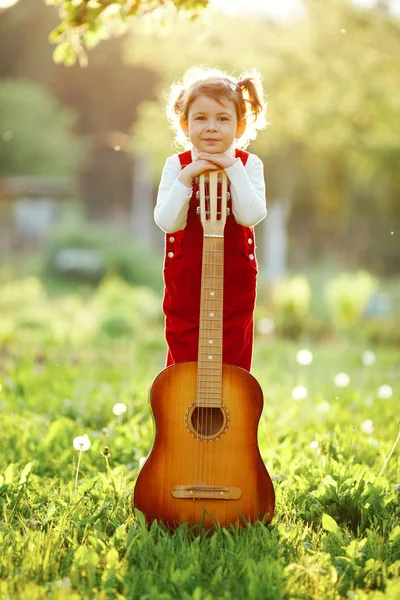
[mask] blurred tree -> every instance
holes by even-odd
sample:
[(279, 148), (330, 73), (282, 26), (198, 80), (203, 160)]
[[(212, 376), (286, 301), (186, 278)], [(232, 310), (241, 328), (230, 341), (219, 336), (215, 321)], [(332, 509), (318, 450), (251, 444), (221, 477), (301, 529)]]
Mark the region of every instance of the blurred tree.
[(85, 0), (45, 0), (46, 4), (60, 5), (61, 24), (52, 32), (50, 39), (58, 45), (53, 56), (57, 62), (63, 62), (68, 65), (74, 64), (78, 56), (81, 64), (87, 64), (85, 49), (92, 47), (100, 41), (114, 35), (125, 33), (130, 17), (140, 17), (152, 13), (160, 13), (160, 9), (171, 8), (178, 10), (185, 10), (193, 14), (200, 10), (208, 5), (208, 0), (93, 0), (89, 2)]
[(83, 155), (84, 149), (83, 141), (74, 136), (72, 132), (75, 116), (71, 111), (62, 106), (50, 91), (42, 85), (33, 82), (8, 80), (0, 83), (0, 121), (2, 125), (2, 135), (0, 139), (0, 159), (1, 175), (6, 176), (29, 175), (58, 176), (69, 176), (75, 173)]
[[(131, 125), (136, 116), (136, 107), (143, 99), (152, 97), (152, 88), (157, 77), (145, 66), (127, 65), (124, 59), (124, 38), (109, 40), (90, 52), (90, 63), (86, 69), (55, 64), (52, 58), (52, 49), (48, 42), (49, 32), (56, 26), (58, 19), (56, 7), (47, 7), (42, 0), (29, 0), (29, 2), (20, 2), (0, 15), (0, 79), (15, 78), (34, 81), (46, 85), (64, 105), (72, 109), (77, 116), (73, 130), (77, 137), (85, 136), (87, 153), (80, 163), (82, 194), (88, 216), (98, 219), (105, 218), (124, 211), (125, 215), (131, 210), (132, 194), (132, 175), (131, 146), (126, 139), (130, 134)], [(120, 152), (115, 151), (116, 146), (122, 147)], [(0, 137), (4, 134), (0, 125)]]
[[(395, 251), (394, 238), (389, 236), (388, 223), (376, 217), (389, 214), (393, 230), (400, 225), (400, 207), (395, 198), (399, 183), (400, 96), (394, 92), (400, 85), (400, 40), (398, 34), (398, 20), (377, 8), (366, 10), (355, 6), (348, 0), (307, 0), (308, 17), (304, 20), (277, 25), (271, 21), (222, 17), (189, 25), (173, 18), (165, 22), (163, 34), (150, 33), (154, 20), (150, 17), (134, 23), (128, 56), (133, 64), (147, 64), (160, 74), (160, 93), (158, 102), (141, 105), (135, 129), (139, 146), (157, 161), (158, 171), (171, 149), (172, 136), (162, 109), (165, 103), (162, 91), (188, 67), (194, 64), (217, 65), (238, 76), (243, 68), (257, 67), (261, 71), (269, 98), (269, 126), (251, 146), (267, 163), (269, 198), (285, 198), (292, 202), (291, 232), (297, 259), (303, 261), (319, 257), (323, 249), (347, 261), (351, 252), (356, 264), (371, 261), (381, 268), (392, 270), (400, 264), (399, 250)], [(371, 252), (372, 239), (381, 246), (378, 253)]]

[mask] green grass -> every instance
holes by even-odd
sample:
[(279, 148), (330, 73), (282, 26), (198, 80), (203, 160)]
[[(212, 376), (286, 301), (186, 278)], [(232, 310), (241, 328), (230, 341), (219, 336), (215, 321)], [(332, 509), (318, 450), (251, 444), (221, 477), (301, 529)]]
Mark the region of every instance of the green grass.
[[(379, 476), (399, 431), (399, 348), (381, 346), (373, 348), (338, 337), (328, 344), (305, 344), (314, 354), (310, 366), (297, 365), (296, 353), (305, 343), (285, 341), (272, 337), (256, 337), (253, 371), (263, 388), (265, 405), (259, 428), (259, 448), (274, 482), (277, 499), (275, 516), (269, 527), (259, 523), (236, 530), (218, 529), (212, 536), (189, 530), (184, 525), (172, 534), (159, 524), (147, 528), (140, 515), (131, 513), (131, 496), (141, 457), (146, 455), (152, 442), (152, 422), (148, 408), (148, 390), (155, 375), (163, 368), (165, 351), (159, 297), (144, 289), (132, 289), (111, 280), (94, 294), (48, 297), (34, 279), (1, 288), (0, 300), (0, 598), (24, 599), (186, 599), (203, 600), (226, 599), (384, 599), (394, 600), (400, 597), (400, 464), (398, 447)], [(91, 441), (90, 450), (82, 453), (76, 495), (74, 487), (78, 453), (72, 446), (74, 437), (87, 433)], [(376, 351), (376, 365), (363, 367), (360, 356), (366, 348)], [(334, 376), (341, 371), (349, 374), (351, 383), (345, 388), (335, 387)], [(303, 384), (309, 392), (303, 400), (292, 400), (292, 388)], [(392, 386), (393, 396), (380, 399), (378, 391), (383, 384)], [(128, 412), (118, 417), (112, 413), (115, 403), (124, 402)], [(106, 445), (110, 448), (109, 469), (103, 452)]]

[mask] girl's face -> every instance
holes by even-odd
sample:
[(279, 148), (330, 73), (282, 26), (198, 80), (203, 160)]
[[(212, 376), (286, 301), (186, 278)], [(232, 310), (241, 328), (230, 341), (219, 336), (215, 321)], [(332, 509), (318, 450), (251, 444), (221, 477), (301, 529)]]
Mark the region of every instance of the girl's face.
[(238, 123), (235, 105), (232, 101), (221, 96), (220, 103), (207, 96), (200, 96), (192, 102), (189, 109), (187, 122), (183, 117), (181, 120), (181, 126), (185, 134), (190, 140), (192, 144), (199, 152), (216, 153), (225, 153), (232, 145), (235, 138), (239, 138), (243, 134), (246, 124), (244, 120)]

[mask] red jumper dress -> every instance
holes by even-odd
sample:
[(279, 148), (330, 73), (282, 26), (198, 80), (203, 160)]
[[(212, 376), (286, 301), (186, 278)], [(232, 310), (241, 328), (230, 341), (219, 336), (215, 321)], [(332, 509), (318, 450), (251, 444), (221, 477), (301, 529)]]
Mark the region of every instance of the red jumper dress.
[[(165, 335), (168, 347), (166, 366), (181, 362), (197, 361), (198, 355), (203, 230), (199, 216), (196, 212), (199, 202), (196, 198), (197, 185), (194, 181), (188, 212), (186, 226), (183, 230), (166, 234), (164, 272), (164, 290), (163, 309), (165, 316)], [(256, 296), (257, 264), (255, 254), (254, 231), (253, 227), (245, 227), (236, 222), (231, 210), (225, 224), (224, 255), (223, 330), (223, 362), (244, 368), (249, 372), (251, 365), (254, 328), (253, 318)], [(182, 169), (192, 162), (191, 150), (178, 155)], [(247, 152), (236, 149), (236, 157), (241, 159), (245, 166), (249, 156)], [(232, 207), (229, 200), (227, 206)]]

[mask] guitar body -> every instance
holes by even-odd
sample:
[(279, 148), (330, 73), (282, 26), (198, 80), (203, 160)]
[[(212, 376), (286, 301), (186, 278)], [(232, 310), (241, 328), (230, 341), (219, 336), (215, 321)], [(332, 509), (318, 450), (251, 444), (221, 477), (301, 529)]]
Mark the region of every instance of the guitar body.
[(263, 398), (260, 386), (254, 377), (239, 367), (222, 364), (222, 403), (220, 407), (196, 407), (198, 362), (176, 363), (162, 371), (153, 382), (150, 398), (156, 429), (153, 448), (139, 475), (134, 492), (134, 506), (143, 512), (147, 521), (160, 520), (172, 528), (186, 522), (193, 526), (202, 522), (205, 528), (212, 528), (218, 523), (222, 526), (233, 524), (244, 524), (245, 520), (252, 522), (266, 518), (266, 523), (272, 519), (274, 508), (274, 489), (269, 475), (262, 461), (257, 443), (257, 429), (263, 405)]

